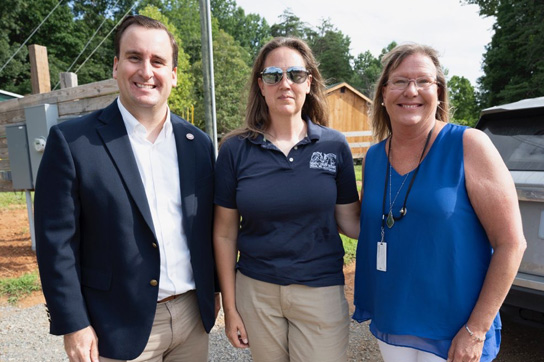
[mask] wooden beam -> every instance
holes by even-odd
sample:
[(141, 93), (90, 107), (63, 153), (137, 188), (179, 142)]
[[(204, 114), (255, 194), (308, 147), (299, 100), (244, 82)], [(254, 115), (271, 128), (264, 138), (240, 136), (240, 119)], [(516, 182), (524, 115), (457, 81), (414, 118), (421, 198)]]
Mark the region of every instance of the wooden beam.
[(62, 89), (67, 88), (77, 87), (78, 85), (78, 81), (77, 74), (72, 72), (61, 72), (60, 74), (59, 72), (61, 90)]
[(31, 69), (31, 76), (32, 92), (33, 94), (44, 93), (50, 92), (51, 90), (48, 59), (47, 54), (47, 48), (43, 46), (35, 44), (29, 45), (29, 54)]

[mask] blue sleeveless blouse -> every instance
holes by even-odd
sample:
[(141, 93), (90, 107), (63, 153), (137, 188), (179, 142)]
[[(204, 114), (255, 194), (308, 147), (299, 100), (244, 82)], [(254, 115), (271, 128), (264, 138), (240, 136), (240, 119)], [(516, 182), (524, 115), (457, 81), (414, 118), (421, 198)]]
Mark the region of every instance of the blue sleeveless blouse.
[[(370, 148), (365, 159), (364, 182), (361, 218), (361, 230), (357, 248), (354, 303), (356, 308), (353, 318), (360, 322), (371, 319), (370, 329), (375, 337), (389, 344), (413, 348), (434, 354), (446, 359), (452, 339), (468, 320), (478, 298), (491, 259), (492, 249), (486, 234), (471, 204), (466, 190), (463, 154), (463, 134), (467, 127), (447, 124), (440, 132), (420, 166), (406, 205), (407, 214), (390, 229), (385, 225), (385, 240), (387, 244), (387, 272), (378, 271), (376, 267), (377, 244), (381, 238), (382, 207), (387, 161), (384, 141)], [(493, 361), (499, 351), (501, 322), (498, 313), (487, 334), (481, 362)], [(393, 206), (393, 215), (399, 216), (413, 171), (411, 171)], [(406, 176), (398, 174), (392, 167), (391, 194), (393, 200)], [(388, 178), (385, 206), (385, 213), (389, 212), (390, 198)]]

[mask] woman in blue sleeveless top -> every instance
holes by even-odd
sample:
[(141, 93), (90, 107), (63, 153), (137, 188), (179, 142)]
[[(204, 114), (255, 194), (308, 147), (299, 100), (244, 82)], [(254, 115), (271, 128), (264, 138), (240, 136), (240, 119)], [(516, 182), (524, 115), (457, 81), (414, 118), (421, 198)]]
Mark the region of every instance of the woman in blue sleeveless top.
[(361, 229), (358, 246), (355, 285), (355, 321), (371, 320), (370, 330), (377, 339), (384, 361), (492, 361), (499, 351), (501, 323), (498, 312), (518, 269), (525, 246), (520, 213), (514, 184), (504, 163), (489, 139), (480, 131), (448, 123), (448, 99), (446, 81), (435, 50), (426, 46), (410, 44), (397, 47), (383, 58), (384, 69), (376, 88), (372, 121), (376, 138), (382, 140), (368, 151), (363, 168), (363, 179)]

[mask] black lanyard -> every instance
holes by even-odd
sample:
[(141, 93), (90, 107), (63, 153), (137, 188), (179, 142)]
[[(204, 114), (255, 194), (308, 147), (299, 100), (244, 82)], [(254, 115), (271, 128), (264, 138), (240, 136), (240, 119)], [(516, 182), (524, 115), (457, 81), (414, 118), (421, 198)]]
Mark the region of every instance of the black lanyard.
[[(421, 164), (424, 155), (432, 134), (436, 125), (436, 121), (432, 128), (428, 134), (417, 168), (415, 170), (410, 182), (404, 201), (403, 206), (400, 211), (401, 216), (397, 217), (393, 217), (393, 221), (399, 221), (405, 216), (407, 212), (406, 205), (408, 197)], [(389, 144), (387, 158), (387, 163), (384, 190), (382, 208), (382, 229), (383, 231), (388, 214), (385, 213), (385, 204), (387, 192), (387, 184), (389, 176), (390, 168), (390, 159), (392, 139), (392, 133), (389, 139)], [(390, 228), (393, 226), (394, 222), (388, 227)]]

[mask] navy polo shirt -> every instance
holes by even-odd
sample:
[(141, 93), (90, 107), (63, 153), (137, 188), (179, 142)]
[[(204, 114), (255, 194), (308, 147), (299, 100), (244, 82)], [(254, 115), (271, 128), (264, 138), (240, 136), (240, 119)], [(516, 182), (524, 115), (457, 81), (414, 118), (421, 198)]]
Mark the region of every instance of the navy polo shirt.
[(351, 203), (358, 200), (352, 155), (345, 138), (340, 132), (314, 124), (307, 118), (307, 136), (291, 149), (287, 157), (273, 144), (260, 135), (254, 139), (235, 137), (228, 139), (221, 147), (216, 164), (215, 203), (226, 208), (237, 209), (241, 216), (241, 224), (237, 244), (240, 254), (237, 267), (244, 275), (262, 281), (282, 285), (297, 284), (318, 287), (344, 284), (343, 267), (343, 246), (337, 230), (335, 218), (335, 205)]

